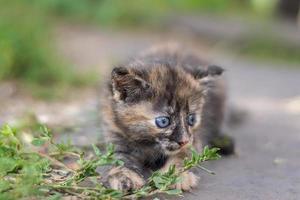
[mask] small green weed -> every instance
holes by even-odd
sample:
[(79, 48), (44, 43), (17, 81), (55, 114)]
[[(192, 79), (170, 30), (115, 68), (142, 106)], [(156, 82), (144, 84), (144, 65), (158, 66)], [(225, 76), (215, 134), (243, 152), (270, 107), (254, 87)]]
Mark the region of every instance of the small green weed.
[[(51, 131), (44, 126), (41, 127), (39, 136), (34, 138), (30, 144), (23, 143), (19, 132), (5, 124), (0, 130), (0, 199), (18, 199), (22, 198), (49, 199), (59, 199), (64, 196), (75, 196), (81, 199), (131, 199), (144, 197), (159, 193), (165, 193), (171, 195), (181, 195), (183, 191), (175, 189), (171, 189), (170, 186), (180, 181), (180, 174), (194, 167), (200, 167), (210, 172), (200, 165), (203, 161), (214, 160), (221, 157), (217, 154), (218, 149), (205, 147), (201, 155), (192, 149), (191, 158), (184, 159), (184, 167), (176, 170), (175, 166), (171, 166), (166, 173), (158, 171), (154, 172), (145, 186), (138, 190), (125, 194), (120, 191), (107, 188), (103, 186), (99, 180), (100, 175), (96, 170), (99, 166), (112, 165), (123, 165), (123, 162), (115, 158), (113, 145), (108, 145), (105, 152), (100, 151), (95, 145), (92, 146), (94, 152), (92, 157), (88, 156), (82, 151), (74, 146), (70, 143), (55, 143)], [(77, 169), (71, 168), (63, 162), (65, 157), (73, 157), (77, 162)], [(88, 180), (92, 182), (94, 186), (85, 186), (82, 183)]]

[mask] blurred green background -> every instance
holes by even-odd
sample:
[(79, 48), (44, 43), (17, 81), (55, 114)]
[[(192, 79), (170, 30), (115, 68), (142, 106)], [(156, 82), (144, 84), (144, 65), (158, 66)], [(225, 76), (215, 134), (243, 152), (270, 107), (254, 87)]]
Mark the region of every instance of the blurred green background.
[[(99, 83), (103, 80), (105, 75), (109, 76), (112, 65), (150, 46), (168, 42), (177, 42), (193, 50), (206, 60), (224, 67), (229, 91), (228, 100), (228, 120), (224, 125), (231, 126), (224, 132), (234, 137), (237, 144), (237, 156), (221, 160), (220, 167), (212, 166), (218, 174), (214, 179), (207, 179), (207, 185), (192, 193), (191, 198), (197, 199), (199, 194), (207, 197), (202, 199), (219, 199), (236, 193), (231, 199), (251, 199), (266, 195), (265, 199), (291, 199), (286, 196), (296, 196), (300, 173), (295, 173), (295, 168), (299, 169), (299, 153), (293, 151), (299, 145), (300, 97), (299, 89), (300, 81), (300, 0), (0, 0), (0, 126), (7, 123), (17, 128), (23, 141), (29, 143), (33, 139), (30, 133), (35, 133), (42, 123), (51, 128), (57, 141), (67, 141), (71, 139), (76, 146), (87, 147), (96, 142), (104, 142), (99, 111)], [(33, 192), (25, 184), (15, 195), (29, 199)]]
[[(60, 89), (73, 86), (94, 84), (94, 80), (86, 74), (80, 74), (72, 69), (68, 63), (57, 53), (53, 44), (53, 28), (59, 23), (88, 24), (97, 27), (112, 27), (116, 30), (124, 28), (136, 29), (140, 28), (145, 29), (163, 30), (167, 19), (171, 19), (177, 16), (195, 16), (199, 15), (218, 16), (222, 18), (241, 18), (256, 22), (266, 23), (281, 22), (292, 24), (296, 27), (299, 12), (299, 1), (287, 0), (283, 1), (275, 0), (168, 0), (161, 1), (157, 0), (34, 0), (0, 0), (0, 80), (17, 80), (23, 86), (39, 96), (49, 97), (57, 92), (58, 84)], [(248, 34), (243, 38), (243, 43), (239, 40), (228, 41), (224, 38), (225, 48), (229, 46), (232, 51), (255, 59), (276, 60), (292, 63), (300, 63), (300, 52), (299, 43), (287, 41), (274, 31), (266, 29), (260, 32)]]

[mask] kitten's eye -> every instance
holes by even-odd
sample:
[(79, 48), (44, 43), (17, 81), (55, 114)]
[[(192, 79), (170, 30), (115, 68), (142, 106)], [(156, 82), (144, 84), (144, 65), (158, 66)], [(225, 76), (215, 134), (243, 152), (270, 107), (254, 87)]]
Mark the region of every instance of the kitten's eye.
[(155, 122), (157, 126), (157, 127), (161, 128), (165, 128), (170, 125), (170, 119), (169, 117), (161, 116), (156, 118), (155, 117)]
[(196, 122), (196, 115), (194, 114), (190, 114), (187, 118), (187, 122), (189, 126), (193, 126)]

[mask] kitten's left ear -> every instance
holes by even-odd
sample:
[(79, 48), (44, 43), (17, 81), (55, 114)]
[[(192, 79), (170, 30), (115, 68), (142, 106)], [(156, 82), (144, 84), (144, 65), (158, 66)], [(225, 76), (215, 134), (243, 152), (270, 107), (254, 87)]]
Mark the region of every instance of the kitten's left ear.
[(194, 73), (194, 77), (197, 79), (201, 79), (207, 77), (216, 77), (222, 75), (222, 74), (224, 70), (222, 67), (215, 65), (210, 65), (205, 68), (206, 69), (200, 68), (202, 69), (197, 69)]
[(137, 102), (145, 98), (149, 97), (149, 95), (151, 95), (150, 85), (142, 78), (138, 75), (138, 71), (134, 71), (133, 69), (130, 70), (124, 67), (117, 67), (112, 70), (111, 78), (112, 82), (112, 91), (114, 99), (119, 101), (123, 101), (127, 103), (132, 103)]

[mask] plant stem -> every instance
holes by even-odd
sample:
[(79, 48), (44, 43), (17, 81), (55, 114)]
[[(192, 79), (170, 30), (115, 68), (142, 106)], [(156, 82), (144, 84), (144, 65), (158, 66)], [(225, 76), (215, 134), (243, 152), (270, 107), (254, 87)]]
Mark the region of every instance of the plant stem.
[(207, 172), (210, 174), (215, 175), (215, 172), (212, 171), (200, 165), (199, 165), (196, 167)]
[(48, 185), (52, 188), (57, 189), (65, 189), (80, 190), (90, 190), (97, 191), (97, 188), (89, 187), (75, 186), (59, 185)]
[(42, 157), (46, 158), (47, 159), (52, 162), (52, 164), (56, 165), (65, 169), (71, 172), (76, 173), (75, 171), (67, 166), (63, 163), (45, 154), (40, 152), (35, 152)]
[(54, 152), (56, 153), (52, 153), (48, 155), (53, 156), (64, 155), (62, 156), (68, 155), (73, 156), (79, 158), (80, 158), (80, 155), (76, 153), (72, 152), (62, 152), (64, 153)]

